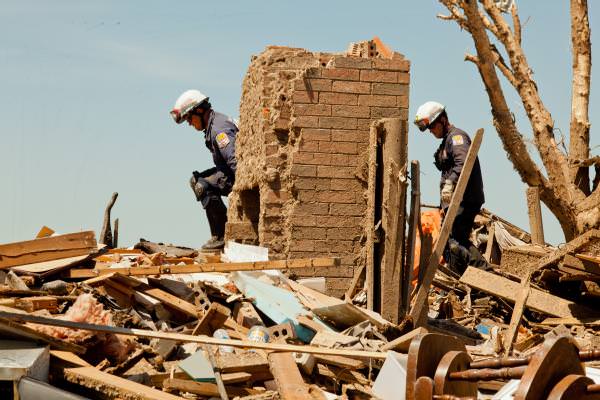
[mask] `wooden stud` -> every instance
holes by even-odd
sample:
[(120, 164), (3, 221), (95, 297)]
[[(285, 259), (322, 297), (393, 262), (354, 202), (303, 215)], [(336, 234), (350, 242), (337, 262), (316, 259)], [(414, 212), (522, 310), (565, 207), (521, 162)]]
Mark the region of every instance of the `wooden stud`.
[(545, 246), (543, 226), (540, 199), (540, 191), (539, 187), (529, 187), (526, 191), (527, 202), (532, 244), (541, 246)]

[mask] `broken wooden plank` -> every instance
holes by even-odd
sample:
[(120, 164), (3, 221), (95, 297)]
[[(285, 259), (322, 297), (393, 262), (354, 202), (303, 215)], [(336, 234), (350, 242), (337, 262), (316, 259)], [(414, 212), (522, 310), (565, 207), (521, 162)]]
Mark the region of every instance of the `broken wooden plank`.
[(407, 130), (399, 118), (386, 118), (379, 121), (379, 131), (382, 149), (382, 192), (381, 205), (377, 204), (376, 207), (381, 207), (381, 236), (378, 249), (381, 275), (380, 284), (380, 303), (379, 307), (382, 317), (395, 324), (399, 323), (402, 318), (399, 311), (401, 300), (402, 281), (401, 276), (404, 253), (406, 208), (406, 181), (407, 141), (406, 134)]
[(394, 351), (403, 353), (407, 353), (411, 342), (414, 338), (420, 335), (428, 332), (426, 328), (422, 327), (419, 327), (397, 338), (386, 344), (382, 347), (382, 351), (394, 350)]
[[(169, 378), (164, 380), (162, 384), (163, 389), (168, 390), (177, 390), (177, 391), (193, 393), (201, 396), (210, 397), (219, 397), (219, 391), (217, 385), (213, 383), (201, 382), (197, 382), (189, 380), (173, 378)], [(247, 388), (239, 388), (234, 386), (226, 387), (226, 391), (233, 396), (240, 396), (240, 397), (257, 394), (258, 390)], [(177, 399), (181, 399), (180, 397), (176, 397)]]
[(472, 169), (477, 159), (477, 154), (483, 138), (483, 129), (480, 128), (475, 135), (469, 149), (460, 175), (438, 237), (426, 268), (423, 272), (423, 276), (422, 281), (416, 296), (415, 302), (410, 314), (413, 319), (415, 326), (425, 326), (427, 323), (428, 301), (428, 293), (436, 271), (438, 267), (440, 258), (445, 247), (462, 200), (464, 192), (468, 183)]
[(408, 232), (406, 258), (406, 262), (402, 269), (402, 294), (400, 306), (400, 311), (403, 316), (408, 313), (410, 306), (410, 295), (412, 288), (413, 272), (416, 264), (415, 253), (417, 240), (417, 236), (420, 226), (420, 215), (421, 211), (420, 200), (420, 166), (418, 161), (414, 160), (411, 163), (411, 172), (410, 176), (411, 182), (411, 204), (408, 228)]
[[(578, 304), (544, 292), (538, 289), (532, 288), (526, 303), (526, 307), (557, 317), (590, 317), (599, 313), (587, 307)], [(481, 270), (469, 266), (462, 276), (460, 282), (475, 288), (494, 295), (514, 303), (519, 292), (520, 283), (515, 282), (495, 274)]]
[(318, 268), (324, 268), (340, 266), (340, 258), (310, 258), (304, 259), (278, 260), (254, 262), (224, 263), (210, 263), (179, 265), (145, 266), (136, 267), (118, 268), (90, 269), (71, 269), (66, 275), (66, 277), (75, 279), (95, 277), (101, 275), (115, 272), (127, 276), (139, 276), (169, 274), (185, 274), (201, 272), (223, 272), (246, 271), (252, 271), (276, 269), (280, 270), (304, 268), (317, 268), (316, 273), (318, 273)]
[(368, 211), (365, 216), (366, 238), (365, 248), (366, 250), (365, 273), (365, 286), (367, 293), (367, 308), (374, 311), (375, 299), (375, 267), (374, 263), (375, 227), (376, 222), (375, 220), (376, 180), (378, 144), (378, 121), (371, 123), (369, 135), (368, 164), (368, 172), (367, 209)]
[(99, 370), (93, 367), (79, 367), (75, 368), (65, 369), (64, 376), (67, 381), (93, 390), (111, 399), (136, 400), (181, 400), (181, 397), (176, 396), (146, 386), (127, 379), (121, 378)]
[(343, 368), (351, 369), (356, 370), (361, 369), (366, 367), (366, 365), (363, 361), (355, 359), (339, 356), (315, 355), (315, 359), (316, 361), (324, 364), (331, 365)]
[(66, 258), (78, 256), (87, 255), (97, 250), (97, 245), (94, 232), (91, 231), (80, 232), (37, 239), (0, 245), (0, 269), (4, 269), (10, 267)]
[(193, 318), (198, 318), (199, 312), (195, 305), (185, 301), (159, 288), (154, 288), (143, 282), (134, 278), (116, 273), (111, 277), (111, 282), (115, 282), (156, 299), (168, 306)]
[(46, 343), (55, 349), (67, 351), (79, 354), (84, 354), (87, 349), (82, 346), (62, 340), (38, 331), (28, 326), (17, 323), (7, 319), (0, 318), (0, 332), (2, 337), (9, 337), (24, 338), (38, 342)]
[(18, 272), (22, 274), (27, 274), (42, 277), (59, 272), (70, 267), (75, 266), (91, 258), (91, 254), (87, 254), (79, 256), (70, 257), (47, 261), (11, 267), (11, 270)]
[(293, 356), (292, 353), (284, 353), (270, 352), (268, 356), (271, 374), (273, 375), (278, 392), (282, 400), (305, 400), (311, 398), (308, 386), (305, 383)]
[[(515, 304), (511, 318), (510, 324), (504, 335), (504, 353), (507, 357), (511, 353), (514, 341), (517, 335), (518, 330), (527, 300), (531, 291), (530, 284), (531, 272), (528, 272), (521, 282), (521, 286), (517, 294)], [(532, 238), (536, 237), (532, 234)]]
[[(189, 342), (205, 344), (231, 346), (241, 348), (252, 348), (275, 351), (306, 353), (311, 354), (337, 355), (354, 358), (365, 359), (373, 358), (376, 359), (386, 359), (386, 353), (382, 352), (355, 350), (334, 349), (311, 346), (295, 345), (279, 343), (263, 343), (244, 340), (219, 339), (205, 336), (196, 336), (176, 333), (117, 327), (62, 320), (31, 315), (0, 311), (0, 319), (22, 322), (28, 322), (45, 325), (66, 327), (76, 329), (80, 329), (98, 332), (112, 333), (120, 335), (165, 339), (185, 342)], [(23, 326), (12, 322), (18, 326)]]
[(545, 246), (545, 242), (544, 235), (540, 199), (540, 190), (538, 186), (527, 188), (526, 193), (527, 202), (532, 244), (541, 246)]

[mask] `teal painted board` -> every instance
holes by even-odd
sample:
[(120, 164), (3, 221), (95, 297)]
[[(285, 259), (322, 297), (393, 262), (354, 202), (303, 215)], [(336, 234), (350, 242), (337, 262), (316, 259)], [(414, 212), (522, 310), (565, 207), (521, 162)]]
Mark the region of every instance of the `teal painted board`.
[(205, 356), (203, 351), (201, 350), (195, 353), (191, 356), (183, 360), (178, 364), (181, 369), (189, 375), (192, 380), (199, 382), (214, 382), (216, 381), (213, 367), (210, 362)]

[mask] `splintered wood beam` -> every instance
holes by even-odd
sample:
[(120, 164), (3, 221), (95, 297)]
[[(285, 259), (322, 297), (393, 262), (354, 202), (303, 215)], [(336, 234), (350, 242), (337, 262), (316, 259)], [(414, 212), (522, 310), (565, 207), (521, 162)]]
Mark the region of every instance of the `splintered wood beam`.
[(182, 400), (182, 398), (159, 390), (154, 389), (136, 382), (113, 375), (99, 370), (94, 367), (80, 367), (76, 368), (69, 368), (64, 370), (64, 376), (67, 381), (93, 390), (102, 393), (110, 393), (114, 394), (108, 398), (119, 398), (135, 400)]
[[(554, 316), (563, 318), (574, 317), (578, 318), (599, 316), (597, 311), (542, 291), (538, 289), (531, 288), (525, 304), (528, 308)], [(520, 292), (521, 284), (498, 275), (471, 267), (468, 267), (460, 279), (460, 282), (469, 286), (504, 299), (514, 303), (517, 297)]]
[(532, 244), (537, 245), (544, 246), (545, 244), (542, 219), (540, 199), (540, 191), (539, 187), (530, 187), (526, 189), (526, 194), (531, 235)]
[(71, 269), (66, 273), (66, 277), (75, 279), (82, 278), (91, 278), (106, 274), (115, 273), (132, 276), (140, 276), (166, 274), (185, 274), (203, 272), (222, 272), (245, 271), (251, 271), (275, 269), (280, 270), (304, 268), (310, 267), (315, 268), (320, 268), (335, 267), (340, 265), (340, 258), (319, 258), (280, 260), (253, 262), (223, 263), (210, 263), (179, 265), (146, 266), (122, 268), (84, 269)]
[(428, 301), (428, 294), (436, 271), (439, 265), (439, 261), (447, 242), (456, 216), (471, 174), (471, 172), (477, 158), (477, 154), (481, 144), (483, 136), (483, 129), (480, 128), (475, 135), (469, 149), (459, 178), (441, 228), (440, 233), (423, 275), (422, 281), (416, 296), (415, 302), (410, 314), (416, 326), (425, 326), (427, 323)]
[(86, 255), (98, 250), (94, 231), (85, 231), (83, 232), (73, 233), (31, 240), (0, 245), (0, 270), (15, 266), (24, 265), (78, 256)]
[(65, 327), (75, 329), (79, 329), (97, 332), (112, 333), (120, 335), (163, 339), (220, 346), (222, 345), (240, 348), (253, 348), (273, 351), (305, 353), (310, 354), (339, 355), (351, 358), (368, 359), (370, 358), (383, 360), (387, 356), (386, 352), (350, 350), (325, 348), (307, 345), (294, 345), (282, 343), (262, 343), (245, 340), (220, 339), (204, 336), (196, 336), (184, 334), (138, 329), (133, 329), (69, 321), (23, 314), (0, 311), (0, 318), (20, 326), (17, 322), (27, 322), (45, 325)]

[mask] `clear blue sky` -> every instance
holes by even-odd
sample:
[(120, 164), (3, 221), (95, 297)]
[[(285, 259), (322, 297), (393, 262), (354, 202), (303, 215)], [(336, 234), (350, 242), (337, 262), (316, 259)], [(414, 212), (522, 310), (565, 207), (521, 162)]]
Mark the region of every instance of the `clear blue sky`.
[[(491, 123), (490, 107), (479, 76), (473, 65), (462, 61), (465, 52), (472, 51), (472, 40), (454, 24), (435, 18), (443, 9), (435, 0), (403, 1), (237, 1), (223, 2), (177, 1), (3, 1), (0, 10), (0, 125), (1, 149), (0, 243), (33, 238), (43, 224), (63, 233), (89, 229), (100, 231), (104, 208), (114, 190), (120, 193), (112, 215), (120, 219), (120, 245), (131, 245), (141, 238), (197, 247), (210, 236), (203, 212), (188, 187), (190, 172), (211, 166), (211, 158), (200, 135), (187, 126), (175, 126), (168, 113), (176, 97), (187, 88), (197, 88), (209, 95), (216, 110), (238, 117), (242, 80), (252, 55), (260, 52), (268, 45), (288, 45), (316, 51), (344, 51), (350, 41), (368, 40), (375, 35), (411, 60), (410, 116), (423, 101), (436, 100), (447, 104), (451, 122), (471, 133), (481, 126), (487, 131), (480, 154), (487, 199), (485, 207), (523, 227), (528, 228), (524, 187), (508, 161)], [(524, 26), (523, 41), (542, 95), (556, 121), (556, 127), (568, 133), (570, 105), (570, 51), (568, 1), (539, 2), (518, 1)], [(410, 127), (410, 158), (421, 160), (423, 201), (436, 204), (438, 173), (432, 163), (432, 154), (438, 143), (430, 136)], [(555, 244), (563, 241), (562, 233), (552, 215), (543, 213), (547, 239)], [(600, 5), (589, 1), (593, 44), (598, 40), (595, 30), (600, 18)], [(524, 119), (517, 96), (508, 97), (526, 137), (531, 129)], [(593, 146), (600, 144), (593, 130), (600, 98), (593, 84), (591, 104)], [(594, 84), (600, 72), (595, 65), (592, 72)]]

